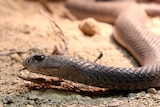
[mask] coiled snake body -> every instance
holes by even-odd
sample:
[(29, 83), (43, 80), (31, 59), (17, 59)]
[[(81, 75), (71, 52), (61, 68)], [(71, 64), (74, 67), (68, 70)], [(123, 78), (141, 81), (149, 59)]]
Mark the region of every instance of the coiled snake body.
[[(83, 18), (88, 16), (88, 14), (94, 17), (98, 20), (111, 22), (115, 21), (115, 30), (114, 37), (120, 44), (131, 52), (140, 63), (142, 67), (127, 68), (113, 67), (100, 65), (95, 63), (82, 61), (83, 60), (74, 59), (64, 56), (54, 55), (56, 56), (41, 55), (37, 55), (27, 58), (23, 63), (24, 67), (26, 67), (29, 71), (46, 75), (59, 77), (73, 81), (83, 83), (89, 85), (101, 87), (105, 87), (110, 89), (119, 90), (129, 90), (146, 89), (152, 87), (160, 87), (160, 41), (159, 37), (150, 32), (146, 27), (146, 21), (149, 20), (143, 5), (141, 6), (134, 2), (130, 2), (129, 6), (125, 5), (129, 2), (125, 2), (121, 3), (119, 2), (113, 3), (115, 2), (103, 3), (99, 2), (97, 3), (92, 0), (88, 0), (91, 2), (89, 3), (85, 3), (85, 0), (79, 0), (81, 1), (73, 0), (69, 0), (66, 4), (67, 8), (76, 16)], [(148, 12), (153, 11), (155, 8), (153, 5), (154, 9), (153, 10), (151, 8), (147, 10)]]

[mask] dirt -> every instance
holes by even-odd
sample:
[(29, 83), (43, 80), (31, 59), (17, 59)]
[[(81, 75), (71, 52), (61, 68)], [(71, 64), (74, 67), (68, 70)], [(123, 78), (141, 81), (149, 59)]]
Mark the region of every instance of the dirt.
[[(51, 26), (49, 21), (39, 10), (45, 10), (44, 6), (38, 1), (24, 1), (18, 0), (14, 1), (8, 0), (1, 0), (0, 3), (0, 45), (0, 107), (40, 107), (65, 106), (63, 107), (70, 106), (72, 107), (77, 106), (84, 106), (88, 107), (92, 106), (109, 107), (160, 107), (160, 90), (156, 89), (138, 91), (139, 92), (112, 92), (112, 94), (108, 93), (102, 93), (98, 95), (94, 95), (94, 91), (88, 94), (66, 90), (62, 90), (54, 88), (46, 89), (48, 88), (33, 89), (29, 88), (35, 84), (22, 79), (17, 76), (20, 71), (23, 67), (21, 63), (27, 57), (36, 53), (41, 53), (50, 54), (54, 51), (56, 45), (62, 52), (65, 46), (59, 37), (54, 31)], [(81, 21), (77, 20), (73, 21), (65, 16), (66, 11), (63, 1), (57, 1), (53, 2), (48, 2), (47, 4), (52, 11), (52, 17), (62, 30), (64, 32), (69, 49), (66, 55), (71, 57), (78, 58), (85, 60), (94, 61), (102, 50), (104, 56), (97, 63), (105, 65), (113, 66), (126, 67), (131, 67), (138, 66), (137, 62), (134, 59), (126, 50), (122, 48), (113, 40), (112, 36), (113, 30), (113, 25), (101, 22), (97, 22), (97, 26), (100, 28), (100, 32), (93, 36), (89, 36), (85, 35), (79, 30), (78, 26)], [(160, 26), (160, 17), (152, 17), (148, 25), (151, 31), (160, 36), (160, 30), (158, 30)], [(14, 50), (17, 51), (13, 54), (3, 55), (10, 52)]]

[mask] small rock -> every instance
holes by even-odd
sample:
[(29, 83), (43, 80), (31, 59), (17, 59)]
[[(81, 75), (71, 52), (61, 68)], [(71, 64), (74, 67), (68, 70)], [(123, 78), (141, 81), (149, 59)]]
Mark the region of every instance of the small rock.
[(38, 95), (39, 93), (35, 91), (30, 91), (32, 92), (28, 93), (28, 99), (30, 100), (34, 100), (38, 99)]
[(35, 107), (32, 105), (26, 105), (26, 107)]
[(44, 53), (44, 48), (41, 46), (35, 46), (35, 47), (28, 50), (29, 54), (31, 55), (40, 54), (44, 54), (45, 52)]
[(0, 103), (0, 107), (4, 107), (1, 101)]
[(149, 93), (153, 94), (157, 94), (157, 90), (154, 88), (150, 88), (146, 91)]
[[(57, 107), (55, 106), (50, 106), (43, 104), (42, 103), (41, 107)], [(34, 106), (33, 105), (33, 107), (34, 107)]]
[(135, 93), (131, 93), (127, 96), (131, 99), (133, 99), (137, 96), (136, 95)]
[(157, 93), (160, 94), (160, 90), (157, 90)]
[(153, 99), (158, 100), (160, 100), (160, 95), (155, 95), (154, 94)]
[(86, 19), (85, 19), (82, 21), (81, 22), (79, 25), (79, 29), (84, 33), (90, 36), (92, 36), (99, 33), (100, 29), (98, 26), (98, 24), (96, 20), (92, 18), (88, 18)]
[(116, 107), (120, 106), (122, 102), (118, 100), (113, 100), (112, 102), (108, 104), (108, 107)]
[(13, 60), (16, 62), (21, 62), (21, 59), (19, 55), (17, 54), (13, 54), (10, 56), (12, 61)]
[(109, 104), (108, 107), (118, 107), (120, 104), (116, 102)]
[(136, 94), (138, 95), (134, 98), (139, 99), (141, 99), (139, 98), (145, 97), (146, 93), (147, 92), (143, 91)]
[(154, 103), (154, 101), (149, 99), (149, 100), (143, 102), (144, 105), (148, 107), (153, 107)]
[(145, 98), (152, 98), (150, 93), (146, 93), (145, 96)]

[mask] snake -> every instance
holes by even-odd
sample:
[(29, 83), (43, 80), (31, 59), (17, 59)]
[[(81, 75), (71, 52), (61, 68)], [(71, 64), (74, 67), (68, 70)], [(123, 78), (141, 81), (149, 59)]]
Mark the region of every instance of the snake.
[(111, 90), (138, 90), (152, 88), (160, 87), (160, 38), (149, 30), (146, 25), (149, 18), (148, 14), (155, 14), (153, 10), (157, 10), (159, 5), (157, 3), (154, 7), (152, 4), (148, 9), (146, 5), (141, 5), (136, 2), (132, 1), (121, 1), (123, 2), (115, 1), (109, 1), (109, 2), (89, 0), (87, 2), (87, 4), (85, 0), (69, 0), (66, 2), (66, 6), (72, 14), (79, 18), (83, 18), (91, 16), (98, 20), (111, 23), (114, 23), (114, 35), (113, 33), (114, 38), (120, 45), (128, 50), (135, 58), (139, 62), (141, 66), (128, 68), (122, 67), (118, 67), (110, 66), (99, 64), (92, 62), (61, 55), (47, 55), (43, 54), (30, 56), (23, 61), (22, 64), (28, 71), (35, 73), (51, 76), (57, 77), (69, 80), (74, 82), (86, 84), (86, 85), (99, 87), (103, 88), (107, 88)]

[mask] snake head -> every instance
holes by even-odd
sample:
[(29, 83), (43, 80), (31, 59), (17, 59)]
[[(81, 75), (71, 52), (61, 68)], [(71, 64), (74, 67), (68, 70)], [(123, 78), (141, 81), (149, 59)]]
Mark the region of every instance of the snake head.
[(36, 55), (32, 56), (24, 60), (22, 63), (23, 66), (28, 69), (33, 68), (31, 69), (36, 68), (43, 66), (44, 66), (45, 62), (45, 60), (49, 59), (48, 58), (48, 56), (42, 55)]
[(59, 73), (64, 67), (64, 61), (68, 60), (65, 58), (67, 57), (56, 55), (51, 56), (47, 55), (36, 55), (32, 56), (26, 59), (22, 62), (22, 65), (30, 71), (30, 72), (42, 74), (51, 76), (55, 76), (61, 74)]

